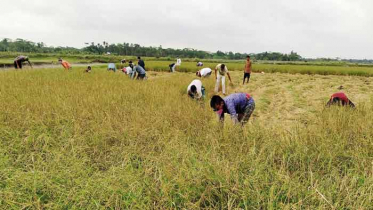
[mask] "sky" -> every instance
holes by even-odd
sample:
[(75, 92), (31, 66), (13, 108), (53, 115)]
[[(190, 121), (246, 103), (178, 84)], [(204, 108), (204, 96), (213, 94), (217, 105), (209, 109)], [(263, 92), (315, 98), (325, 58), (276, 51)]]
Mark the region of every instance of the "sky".
[(294, 51), (306, 58), (328, 57), (333, 58), (373, 59), (373, 11), (373, 0), (260, 0), (148, 0), (63, 0), (1, 0), (0, 29), (0, 38), (8, 38), (13, 39), (20, 38), (36, 42), (43, 42), (50, 46), (69, 46), (81, 48), (86, 42), (135, 43), (145, 46), (161, 46), (165, 48), (191, 48), (213, 52), (220, 50), (225, 52), (258, 53), (268, 51), (286, 53)]

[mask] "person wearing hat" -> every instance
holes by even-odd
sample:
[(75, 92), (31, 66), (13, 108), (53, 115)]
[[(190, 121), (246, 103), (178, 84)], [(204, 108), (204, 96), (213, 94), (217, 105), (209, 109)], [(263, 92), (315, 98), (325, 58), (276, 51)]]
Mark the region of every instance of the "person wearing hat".
[(32, 65), (31, 62), (30, 62), (28, 57), (26, 56), (21, 55), (21, 56), (16, 57), (14, 61), (14, 65), (15, 69), (22, 69), (22, 66), (23, 62), (28, 62), (32, 69)]
[(224, 120), (224, 114), (226, 113), (230, 115), (232, 120), (236, 124), (240, 123), (243, 125), (247, 123), (255, 108), (255, 104), (254, 100), (249, 94), (245, 93), (236, 93), (228, 96), (223, 99), (218, 95), (214, 95), (211, 100), (210, 103), (211, 108), (216, 112), (218, 116), (220, 121), (223, 122)]

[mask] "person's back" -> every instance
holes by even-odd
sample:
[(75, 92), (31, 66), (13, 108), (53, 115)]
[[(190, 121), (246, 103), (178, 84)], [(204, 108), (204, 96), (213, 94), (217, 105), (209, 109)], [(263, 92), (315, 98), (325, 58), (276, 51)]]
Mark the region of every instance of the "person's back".
[(355, 107), (354, 103), (345, 95), (346, 94), (342, 92), (338, 92), (333, 94), (327, 104), (327, 106), (334, 105), (339, 105), (346, 106)]
[(204, 68), (200, 70), (200, 73), (201, 77), (207, 77), (211, 75), (212, 73), (212, 72), (211, 68)]
[(234, 93), (224, 98), (225, 103), (227, 107), (228, 114), (234, 114), (238, 113), (243, 112), (244, 109), (246, 105), (247, 99), (251, 97), (251, 96), (246, 93)]
[(136, 67), (135, 65), (135, 71), (139, 74), (146, 74), (146, 73), (145, 69), (141, 66), (137, 65)]
[[(203, 92), (203, 88), (202, 83), (200, 80), (196, 79), (192, 81), (187, 88), (187, 94), (193, 98), (199, 99), (204, 96)], [(193, 93), (192, 87), (194, 86), (196, 93)]]
[(71, 67), (70, 63), (66, 61), (63, 60), (61, 63), (64, 68), (66, 69), (70, 69)]
[(210, 105), (213, 110), (218, 114), (220, 121), (224, 120), (224, 113), (226, 113), (230, 114), (232, 120), (236, 123), (240, 122), (244, 125), (248, 121), (255, 108), (255, 104), (254, 100), (249, 94), (245, 93), (236, 93), (228, 96), (223, 99), (220, 96), (216, 95), (211, 98)]
[(25, 62), (27, 58), (27, 56), (26, 56), (20, 55), (22, 56), (17, 56), (14, 61), (23, 62)]
[(138, 57), (138, 65), (141, 66), (145, 71), (145, 62), (140, 58), (142, 57)]
[(109, 63), (108, 66), (108, 70), (111, 70), (116, 71), (116, 67), (114, 63)]

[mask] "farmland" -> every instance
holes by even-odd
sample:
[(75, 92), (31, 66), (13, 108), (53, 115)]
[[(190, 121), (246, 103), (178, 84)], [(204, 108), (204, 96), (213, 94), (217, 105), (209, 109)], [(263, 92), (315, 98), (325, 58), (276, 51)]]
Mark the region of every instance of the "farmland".
[[(42, 69), (0, 72), (0, 206), (5, 209), (36, 208), (71, 209), (122, 208), (140, 209), (157, 208), (163, 209), (176, 208), (196, 209), (200, 208), (287, 209), (297, 208), (316, 209), (373, 209), (373, 141), (373, 113), (372, 98), (373, 78), (369, 67), (348, 68), (344, 67), (319, 67), (335, 74), (348, 74), (344, 76), (334, 75), (319, 75), (307, 72), (314, 66), (279, 65), (255, 64), (254, 72), (285, 72), (281, 73), (254, 73), (249, 84), (241, 85), (242, 71), (232, 71), (234, 86), (228, 86), (228, 93), (249, 92), (256, 102), (256, 110), (246, 127), (233, 126), (228, 117), (223, 128), (209, 106), (209, 98), (213, 95), (214, 77), (202, 80), (207, 91), (207, 100), (200, 102), (190, 100), (186, 94), (186, 87), (194, 78), (194, 63), (183, 63), (178, 74), (166, 73), (168, 61), (148, 61), (148, 81), (132, 81), (122, 73), (107, 72), (104, 67), (94, 67), (92, 73), (84, 75), (82, 67), (76, 67), (70, 72), (65, 72), (61, 69)], [(337, 107), (325, 108), (326, 100), (340, 87), (358, 107), (354, 110)], [(241, 63), (229, 63), (228, 67), (233, 70), (242, 70)], [(352, 72), (365, 72), (360, 76), (351, 76)], [(216, 64), (206, 62), (206, 67)]]

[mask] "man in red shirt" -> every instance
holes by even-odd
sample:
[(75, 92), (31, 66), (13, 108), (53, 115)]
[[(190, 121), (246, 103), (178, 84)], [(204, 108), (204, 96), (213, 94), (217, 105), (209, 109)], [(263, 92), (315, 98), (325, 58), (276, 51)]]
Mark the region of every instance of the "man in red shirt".
[(355, 106), (352, 101), (350, 101), (346, 95), (342, 92), (337, 92), (339, 93), (334, 93), (331, 97), (327, 104), (327, 106), (334, 105), (345, 106), (349, 106), (353, 108), (355, 107)]

